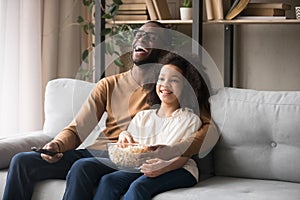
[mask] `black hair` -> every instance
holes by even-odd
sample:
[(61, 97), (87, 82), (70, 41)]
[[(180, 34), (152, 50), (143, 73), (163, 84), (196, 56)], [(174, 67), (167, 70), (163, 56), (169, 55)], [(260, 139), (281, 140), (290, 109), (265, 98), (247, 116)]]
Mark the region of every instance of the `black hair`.
[[(210, 115), (210, 111), (209, 96), (210, 98), (209, 88), (201, 74), (203, 71), (203, 67), (201, 73), (199, 72), (200, 68), (198, 66), (198, 69), (194, 66), (186, 59), (179, 55), (175, 53), (169, 53), (162, 57), (159, 62), (163, 65), (171, 64), (179, 68), (182, 72), (182, 74), (185, 78), (187, 82), (187, 88), (184, 89), (182, 93), (180, 103), (181, 107), (187, 107), (192, 109), (197, 114), (204, 112), (206, 114)], [(154, 85), (152, 89), (149, 93), (147, 99), (149, 106), (153, 106), (161, 103), (161, 101), (156, 93), (156, 89)], [(197, 57), (188, 57), (191, 59), (195, 59)]]

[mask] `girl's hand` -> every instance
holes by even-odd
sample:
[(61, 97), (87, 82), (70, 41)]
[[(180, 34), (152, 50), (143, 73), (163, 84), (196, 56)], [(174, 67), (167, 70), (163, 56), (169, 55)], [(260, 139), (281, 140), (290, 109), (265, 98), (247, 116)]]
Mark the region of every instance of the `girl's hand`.
[(154, 158), (154, 159), (147, 160), (146, 163), (141, 166), (141, 172), (145, 175), (149, 177), (156, 177), (165, 173), (169, 171), (170, 161), (166, 161), (158, 158)]
[(119, 147), (126, 148), (124, 147), (128, 146), (128, 144), (134, 144), (136, 143), (131, 134), (127, 131), (123, 131), (119, 134), (119, 138), (117, 143)]

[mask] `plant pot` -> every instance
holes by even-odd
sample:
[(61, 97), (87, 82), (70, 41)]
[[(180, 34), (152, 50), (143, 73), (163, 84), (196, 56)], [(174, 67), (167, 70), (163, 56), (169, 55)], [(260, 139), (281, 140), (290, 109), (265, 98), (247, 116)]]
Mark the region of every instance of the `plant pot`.
[(180, 14), (181, 20), (191, 20), (192, 18), (192, 8), (188, 7), (180, 7)]

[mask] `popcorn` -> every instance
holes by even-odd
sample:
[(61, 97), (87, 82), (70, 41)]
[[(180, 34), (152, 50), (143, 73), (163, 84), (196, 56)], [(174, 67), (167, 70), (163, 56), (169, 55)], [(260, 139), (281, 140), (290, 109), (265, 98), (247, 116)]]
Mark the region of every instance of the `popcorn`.
[(138, 168), (149, 158), (140, 158), (140, 154), (148, 152), (148, 147), (143, 145), (131, 145), (124, 148), (120, 148), (116, 143), (111, 143), (107, 144), (109, 156), (112, 162), (118, 166), (118, 167), (127, 168)]

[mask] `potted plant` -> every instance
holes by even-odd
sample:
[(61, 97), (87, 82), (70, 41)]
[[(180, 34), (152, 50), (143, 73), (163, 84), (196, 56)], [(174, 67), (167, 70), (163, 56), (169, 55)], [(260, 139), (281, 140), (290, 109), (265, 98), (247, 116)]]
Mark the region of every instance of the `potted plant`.
[(118, 13), (119, 7), (123, 3), (122, 0), (112, 0), (111, 4), (106, 5), (106, 9), (102, 8), (105, 13), (101, 16), (108, 22), (109, 26), (102, 30), (101, 34), (108, 37), (112, 40), (106, 41), (106, 53), (112, 56), (115, 55), (116, 59), (114, 60), (114, 64), (119, 67), (120, 72), (125, 71), (132, 67), (131, 52), (132, 43), (133, 39), (133, 30), (141, 26), (140, 25), (130, 24), (121, 24), (119, 25), (115, 24), (115, 17)]
[(184, 0), (181, 7), (180, 8), (180, 14), (181, 20), (188, 20), (192, 19), (192, 0)]
[[(112, 38), (105, 43), (106, 47), (106, 53), (110, 55), (117, 55), (117, 57), (114, 61), (115, 65), (124, 69), (120, 70), (127, 70), (129, 66), (127, 61), (129, 56), (127, 55), (130, 53), (126, 53), (126, 50), (131, 47), (131, 43), (133, 38), (132, 33), (133, 29), (138, 27), (138, 25), (129, 25), (125, 24), (119, 25), (115, 24), (115, 20), (114, 19), (118, 12), (120, 4), (123, 4), (121, 0), (113, 0), (110, 4), (105, 6), (103, 4), (101, 8), (104, 12), (104, 13), (101, 17), (109, 21), (109, 26), (102, 30), (101, 35), (106, 36)], [(88, 39), (89, 43), (87, 48), (83, 51), (82, 56), (82, 61), (85, 63), (89, 63), (89, 57), (90, 53), (94, 50), (95, 46), (93, 39), (95, 32), (94, 30), (95, 26), (94, 14), (95, 0), (82, 0), (84, 6), (88, 6), (88, 12), (89, 16), (87, 17), (78, 16), (77, 22), (82, 26), (84, 32), (88, 35)], [(91, 70), (85, 71), (81, 70), (81, 73), (87, 73), (87, 74), (92, 72)], [(119, 51), (123, 49), (123, 52)]]

